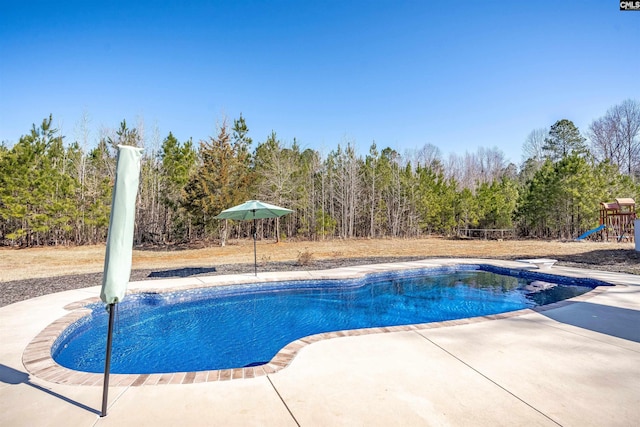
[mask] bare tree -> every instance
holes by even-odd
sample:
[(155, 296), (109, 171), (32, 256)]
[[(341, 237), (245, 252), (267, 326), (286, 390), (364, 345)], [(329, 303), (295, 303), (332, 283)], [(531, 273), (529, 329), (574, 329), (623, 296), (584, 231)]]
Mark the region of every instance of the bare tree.
[(605, 116), (593, 121), (589, 129), (589, 137), (594, 154), (601, 160), (609, 159), (612, 163), (617, 165), (630, 176), (640, 173), (640, 102), (628, 99), (608, 110)]
[(415, 166), (419, 165), (439, 171), (442, 169), (442, 155), (440, 149), (436, 146), (432, 144), (425, 144), (424, 146), (415, 152), (414, 159)]
[(499, 148), (495, 147), (489, 148), (479, 147), (477, 157), (479, 162), (480, 172), (480, 178), (481, 182), (491, 182), (501, 177), (506, 166), (506, 162), (504, 154)]
[(86, 177), (87, 167), (86, 162), (88, 150), (90, 133), (89, 125), (90, 121), (90, 117), (88, 112), (85, 108), (79, 121), (76, 125), (76, 136), (79, 143), (80, 151), (82, 154), (78, 161), (76, 174), (77, 174), (80, 185), (79, 204), (79, 223), (76, 227), (77, 239), (78, 242), (84, 241), (84, 235), (86, 200), (85, 202), (86, 190)]
[(618, 123), (617, 130), (617, 134), (625, 153), (626, 167), (626, 171), (630, 176), (635, 173), (639, 172), (637, 167), (640, 163), (640, 102), (629, 99), (622, 102), (621, 104), (614, 107), (614, 115)]
[(356, 234), (356, 219), (359, 215), (361, 208), (360, 202), (362, 190), (362, 182), (360, 174), (362, 161), (356, 154), (356, 149), (351, 141), (347, 141), (344, 150), (339, 143), (337, 150), (332, 151), (329, 155), (330, 180), (329, 185), (332, 187), (330, 196), (332, 200), (329, 202), (335, 206), (331, 216), (337, 219), (341, 238), (353, 238)]
[(525, 161), (532, 158), (536, 160), (540, 160), (544, 158), (544, 152), (543, 147), (545, 143), (545, 139), (548, 135), (550, 129), (542, 127), (532, 130), (526, 138), (522, 148), (523, 150), (523, 161)]
[(464, 156), (459, 156), (454, 154), (450, 154), (445, 170), (448, 179), (453, 178), (458, 182), (460, 190), (466, 188), (474, 192), (476, 187), (483, 183), (490, 183), (501, 177), (506, 167), (506, 162), (504, 154), (501, 150), (496, 147), (490, 148), (479, 147), (475, 153), (465, 152)]
[(369, 238), (375, 238), (375, 217), (377, 201), (376, 182), (379, 178), (377, 175), (377, 168), (379, 153), (375, 142), (374, 140), (369, 150), (369, 154), (365, 160), (365, 175), (370, 186), (368, 194), (369, 200)]
[(603, 161), (608, 159), (614, 164), (619, 166), (623, 164), (623, 151), (621, 145), (621, 141), (617, 136), (617, 122), (613, 115), (608, 114), (603, 117), (597, 119), (592, 122), (588, 131), (588, 136), (590, 141), (591, 151), (598, 160)]
[(462, 157), (454, 153), (449, 153), (445, 166), (445, 176), (447, 180), (455, 179), (459, 184), (463, 175), (463, 171), (465, 170)]

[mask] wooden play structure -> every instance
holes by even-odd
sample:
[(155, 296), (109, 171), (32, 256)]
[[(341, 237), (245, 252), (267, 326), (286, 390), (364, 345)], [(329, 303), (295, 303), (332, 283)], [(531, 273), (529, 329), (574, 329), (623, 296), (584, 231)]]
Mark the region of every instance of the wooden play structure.
[(603, 240), (609, 241), (610, 237), (618, 242), (625, 241), (633, 241), (634, 237), (634, 220), (636, 219), (635, 202), (633, 198), (616, 198), (614, 202), (609, 203), (601, 202), (600, 215), (600, 223)]

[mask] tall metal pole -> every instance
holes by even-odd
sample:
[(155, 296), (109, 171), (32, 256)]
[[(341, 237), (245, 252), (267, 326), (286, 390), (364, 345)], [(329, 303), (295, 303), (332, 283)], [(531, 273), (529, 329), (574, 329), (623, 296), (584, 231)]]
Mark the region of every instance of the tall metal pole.
[(108, 393), (109, 382), (110, 366), (112, 347), (113, 326), (114, 322), (114, 313), (115, 303), (107, 304), (107, 310), (109, 311), (108, 330), (106, 352), (105, 365), (105, 369), (103, 385), (103, 395), (102, 404), (101, 417), (105, 417), (107, 415)]
[(257, 275), (257, 251), (256, 246), (257, 230), (256, 225), (255, 210), (252, 212), (254, 213), (253, 226), (253, 231), (254, 251), (254, 273), (256, 277)]

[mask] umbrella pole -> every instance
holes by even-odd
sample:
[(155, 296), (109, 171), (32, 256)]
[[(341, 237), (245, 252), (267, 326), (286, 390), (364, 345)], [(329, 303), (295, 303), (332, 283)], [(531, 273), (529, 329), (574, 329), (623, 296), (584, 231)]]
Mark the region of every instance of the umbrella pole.
[(101, 417), (105, 417), (107, 414), (108, 392), (109, 382), (110, 365), (112, 349), (112, 337), (113, 333), (114, 313), (115, 303), (110, 303), (112, 304), (108, 304), (107, 309), (109, 313), (108, 329), (107, 342), (105, 364), (105, 369), (103, 385), (103, 392)]
[[(254, 216), (253, 223), (253, 231), (254, 251), (254, 273), (256, 277), (257, 275), (257, 258), (256, 239), (257, 230), (256, 225), (256, 220)], [(255, 217), (255, 213), (254, 211), (254, 215)]]

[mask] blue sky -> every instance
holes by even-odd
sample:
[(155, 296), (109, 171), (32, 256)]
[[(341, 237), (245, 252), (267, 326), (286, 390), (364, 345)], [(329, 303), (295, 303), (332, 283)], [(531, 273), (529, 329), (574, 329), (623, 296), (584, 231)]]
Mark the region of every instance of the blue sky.
[(90, 142), (95, 143), (101, 128), (117, 128), (122, 118), (134, 126), (142, 117), (148, 139), (156, 128), (161, 139), (171, 131), (181, 142), (193, 136), (194, 142), (216, 134), (216, 125), (225, 115), (230, 123), (242, 113), (255, 143), (264, 141), (273, 129), (285, 144), (296, 138), (303, 148), (314, 148), (325, 154), (350, 140), (365, 154), (374, 139), (379, 149), (389, 146), (402, 153), (431, 143), (445, 154), (471, 152), (480, 147), (501, 149), (509, 160), (520, 163), (522, 143), (533, 128), (548, 127), (561, 118), (570, 119), (585, 133), (591, 121), (603, 115), (607, 109), (629, 98), (640, 100), (640, 12), (620, 12), (618, 0), (548, 1), (363, 1), (241, 1), (14, 1), (0, 0), (0, 140), (11, 145), (50, 114), (69, 142), (79, 138), (78, 125), (84, 113), (89, 116)]

